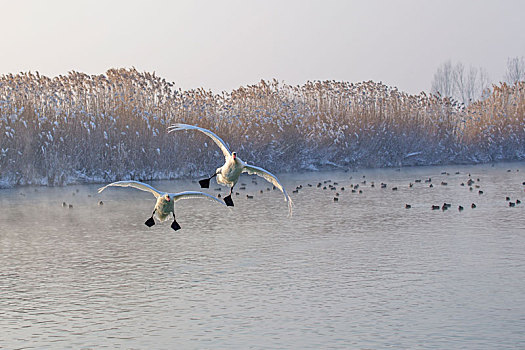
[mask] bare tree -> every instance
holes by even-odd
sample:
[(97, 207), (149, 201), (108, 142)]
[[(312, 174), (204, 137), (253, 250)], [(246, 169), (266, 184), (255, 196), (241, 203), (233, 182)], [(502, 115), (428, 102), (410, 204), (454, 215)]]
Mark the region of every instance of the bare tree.
[(479, 86), (479, 94), (481, 99), (486, 99), (491, 93), (491, 83), (490, 78), (486, 69), (480, 67), (479, 70), (479, 78), (478, 82)]
[(523, 56), (521, 57), (508, 58), (507, 63), (507, 70), (504, 79), (507, 83), (513, 84), (520, 81), (525, 81), (525, 59)]
[(489, 88), (490, 84), (489, 78), (485, 69), (471, 66), (467, 68), (460, 62), (453, 64), (449, 60), (440, 66), (434, 75), (432, 83), (431, 92), (440, 96), (453, 98), (467, 105), (473, 101), (483, 98), (486, 93), (490, 92)]
[(467, 77), (465, 71), (464, 65), (460, 61), (455, 66), (453, 70), (453, 80), (455, 96), (457, 99), (465, 104), (467, 104), (469, 100), (467, 91), (468, 87)]
[(450, 60), (441, 65), (437, 70), (433, 78), (431, 88), (431, 92), (434, 94), (438, 94), (444, 97), (452, 97), (454, 93), (454, 86), (453, 67)]

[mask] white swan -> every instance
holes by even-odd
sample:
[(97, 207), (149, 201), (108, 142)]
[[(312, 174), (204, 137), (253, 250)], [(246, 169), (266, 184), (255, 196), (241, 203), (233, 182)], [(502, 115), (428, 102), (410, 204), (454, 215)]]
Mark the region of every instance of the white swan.
[(293, 203), (286, 191), (279, 181), (276, 176), (264, 169), (256, 166), (247, 164), (239, 158), (235, 152), (230, 152), (225, 142), (214, 133), (209, 130), (199, 127), (191, 125), (178, 123), (173, 125), (168, 128), (170, 132), (181, 130), (197, 130), (202, 132), (211, 138), (219, 147), (223, 153), (225, 158), (225, 164), (221, 167), (216, 169), (215, 174), (208, 178), (199, 181), (201, 188), (209, 188), (209, 183), (212, 178), (216, 176), (217, 183), (230, 187), (230, 194), (223, 199), (228, 206), (234, 206), (231, 196), (232, 191), (240, 176), (243, 172), (260, 176), (271, 183), (283, 193), (286, 202), (288, 203), (289, 215), (292, 216)]
[(188, 191), (177, 193), (162, 192), (145, 183), (129, 180), (131, 181), (120, 181), (112, 183), (98, 189), (98, 193), (100, 193), (109, 186), (126, 187), (131, 187), (145, 191), (151, 192), (157, 199), (152, 215), (145, 223), (149, 228), (155, 224), (153, 217), (155, 214), (161, 222), (166, 220), (171, 212), (174, 220), (171, 226), (172, 229), (177, 230), (181, 228), (175, 219), (174, 202), (181, 199), (196, 198), (203, 198), (215, 201), (224, 206), (224, 203), (215, 197), (205, 193), (196, 191)]

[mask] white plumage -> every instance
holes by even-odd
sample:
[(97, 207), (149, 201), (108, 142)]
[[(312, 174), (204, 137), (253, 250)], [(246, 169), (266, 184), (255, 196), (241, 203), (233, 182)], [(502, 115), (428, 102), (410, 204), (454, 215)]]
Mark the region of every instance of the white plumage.
[(175, 202), (181, 199), (200, 198), (208, 199), (216, 202), (224, 206), (224, 203), (212, 195), (197, 191), (186, 191), (178, 193), (174, 193), (162, 192), (147, 184), (140, 182), (131, 180), (129, 181), (120, 181), (112, 183), (98, 189), (98, 193), (100, 193), (108, 187), (114, 186), (119, 187), (131, 187), (152, 193), (157, 199), (152, 216), (146, 223), (146, 225), (150, 226), (154, 225), (153, 216), (156, 216), (160, 221), (164, 221), (168, 218), (170, 214), (173, 214), (174, 222), (171, 227), (176, 230), (180, 228), (176, 222), (174, 208), (174, 202)]
[[(216, 169), (215, 175), (217, 183), (227, 186), (231, 188), (229, 197), (225, 197), (225, 201), (231, 200), (232, 189), (238, 181), (241, 174), (242, 173), (254, 174), (264, 178), (266, 180), (271, 183), (283, 193), (285, 201), (288, 203), (289, 214), (292, 215), (293, 206), (293, 202), (280, 182), (275, 175), (264, 169), (253, 165), (248, 164), (241, 160), (236, 154), (236, 152), (231, 152), (225, 142), (213, 132), (204, 128), (191, 125), (178, 123), (169, 127), (169, 132), (181, 130), (197, 130), (209, 136), (220, 148), (225, 158), (225, 164), (221, 167)], [(231, 201), (229, 205), (234, 205)]]

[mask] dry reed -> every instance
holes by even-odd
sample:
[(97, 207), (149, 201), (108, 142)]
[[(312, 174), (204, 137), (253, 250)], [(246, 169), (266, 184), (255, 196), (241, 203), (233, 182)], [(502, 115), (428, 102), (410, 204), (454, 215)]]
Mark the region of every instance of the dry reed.
[(131, 179), (141, 180), (199, 176), (214, 170), (223, 161), (219, 149), (201, 133), (168, 134), (166, 130), (170, 124), (180, 122), (209, 128), (222, 137), (244, 160), (253, 162), (275, 172), (320, 168), (324, 166), (349, 167), (377, 167), (525, 159), (525, 108), (524, 83), (494, 86), (492, 95), (465, 108), (451, 100), (425, 94), (411, 95), (372, 81), (355, 84), (331, 81), (314, 81), (296, 87), (269, 80), (218, 95), (203, 89), (182, 91), (166, 80), (149, 73), (141, 73), (133, 69), (110, 69), (103, 75), (91, 75), (75, 72), (53, 78), (34, 73), (11, 74), (0, 77), (0, 184), (32, 184), (61, 185), (74, 182), (92, 182)]

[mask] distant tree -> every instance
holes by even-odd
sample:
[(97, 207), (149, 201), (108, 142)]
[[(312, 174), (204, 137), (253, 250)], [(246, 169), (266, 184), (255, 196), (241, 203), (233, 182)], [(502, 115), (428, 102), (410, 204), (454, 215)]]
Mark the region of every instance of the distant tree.
[(453, 97), (454, 91), (454, 83), (453, 68), (450, 60), (441, 65), (437, 70), (433, 78), (431, 88), (431, 92), (434, 94), (438, 94), (444, 97)]
[(459, 61), (455, 66), (453, 70), (453, 77), (454, 91), (457, 99), (462, 102), (466, 104), (470, 101), (469, 80), (466, 73), (465, 74), (465, 69), (464, 65)]
[(478, 85), (480, 90), (479, 91), (480, 97), (483, 99), (487, 98), (491, 93), (491, 83), (490, 78), (486, 69), (485, 69), (481, 67), (479, 69), (479, 76)]
[(490, 82), (486, 69), (469, 66), (468, 69), (460, 62), (453, 64), (449, 60), (439, 67), (434, 75), (431, 88), (432, 94), (438, 94), (443, 97), (448, 97), (453, 98), (467, 105), (474, 101), (479, 99), (489, 92), (489, 86)]
[(508, 58), (507, 63), (507, 70), (505, 74), (504, 79), (507, 83), (513, 84), (520, 81), (525, 81), (525, 59), (523, 56), (521, 57)]

